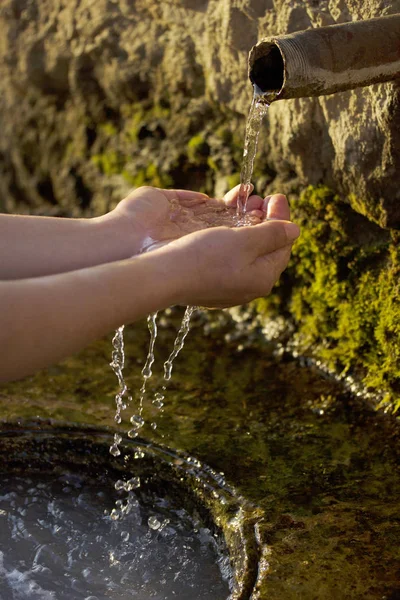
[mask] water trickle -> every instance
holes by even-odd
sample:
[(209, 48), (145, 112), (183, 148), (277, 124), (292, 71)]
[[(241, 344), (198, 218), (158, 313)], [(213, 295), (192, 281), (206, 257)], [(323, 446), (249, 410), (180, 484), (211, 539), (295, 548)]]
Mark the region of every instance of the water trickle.
[[(110, 364), (118, 380), (119, 388), (115, 398), (116, 410), (114, 419), (117, 424), (121, 424), (122, 418), (121, 414), (128, 404), (124, 400), (130, 400), (128, 389), (124, 378), (123, 371), (125, 364), (124, 339), (123, 334), (124, 330), (124, 326), (120, 326), (116, 331), (112, 341), (113, 350), (112, 353), (112, 360)], [(114, 442), (110, 448), (110, 453), (117, 458), (121, 453), (119, 446), (123, 438), (117, 433), (114, 436)]]
[(171, 378), (173, 363), (175, 359), (183, 348), (186, 337), (189, 332), (191, 317), (198, 307), (187, 307), (185, 311), (183, 319), (179, 330), (175, 340), (173, 350), (167, 360), (164, 364), (164, 379), (168, 382)]
[[(155, 360), (154, 349), (158, 331), (157, 326), (157, 312), (150, 314), (147, 318), (147, 322), (150, 335), (150, 339), (149, 348), (145, 364), (142, 370), (142, 385), (139, 392), (138, 413), (131, 416), (130, 420), (132, 427), (128, 432), (128, 436), (132, 439), (138, 436), (139, 432), (145, 424), (145, 420), (143, 417), (143, 410), (146, 393), (147, 381), (152, 377), (152, 368)], [(141, 458), (140, 453), (138, 452), (136, 457)]]
[[(241, 175), (241, 184), (238, 197), (235, 225), (240, 226), (252, 224), (246, 219), (246, 211), (261, 124), (270, 103), (270, 99), (260, 94), (258, 88), (254, 85), (254, 93), (247, 121)], [(155, 360), (154, 349), (157, 336), (157, 312), (149, 315), (147, 319), (150, 336), (149, 348), (145, 364), (142, 370), (142, 385), (140, 389), (137, 413), (129, 418), (132, 425), (127, 434), (130, 439), (135, 439), (145, 424), (143, 412), (146, 395), (147, 383), (152, 375), (152, 368)], [(131, 400), (123, 374), (124, 363), (125, 359), (124, 352), (123, 325), (117, 331), (113, 339), (113, 350), (111, 366), (116, 374), (119, 384), (119, 390), (115, 396), (116, 406), (115, 420), (119, 425), (122, 421), (121, 413)], [(172, 351), (164, 365), (164, 382), (170, 382), (174, 361), (182, 349), (189, 331), (191, 318), (197, 307), (188, 307), (185, 311), (184, 316), (176, 337)], [(164, 404), (165, 394), (158, 391), (154, 394), (152, 405), (161, 411)], [(116, 457), (121, 454), (119, 446), (122, 440), (121, 434), (115, 434), (114, 443), (110, 448), (111, 454)], [(111, 516), (116, 519), (121, 515), (130, 510), (128, 497), (128, 501), (112, 511)], [(141, 252), (146, 252), (160, 245), (149, 239), (149, 245), (143, 248)], [(125, 482), (119, 481), (115, 484), (116, 489), (126, 489)], [(143, 451), (137, 450), (133, 457), (138, 458), (143, 458)], [(149, 425), (154, 431), (157, 427), (157, 423), (153, 420)], [(166, 389), (166, 384), (162, 388), (163, 393)], [(178, 205), (176, 209), (183, 210)]]
[(269, 105), (265, 97), (257, 93), (257, 89), (254, 87), (254, 93), (246, 124), (244, 148), (240, 181), (241, 182), (237, 203), (237, 210), (236, 219), (239, 226), (248, 224), (245, 217), (247, 203), (251, 188), (251, 182), (254, 166), (254, 162), (257, 150), (259, 134), (261, 127), (262, 121), (267, 112)]

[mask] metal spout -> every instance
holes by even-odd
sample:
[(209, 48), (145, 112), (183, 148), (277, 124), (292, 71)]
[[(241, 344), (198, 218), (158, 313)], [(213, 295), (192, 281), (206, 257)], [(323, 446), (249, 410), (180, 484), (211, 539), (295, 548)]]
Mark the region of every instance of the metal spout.
[(278, 99), (324, 95), (392, 80), (400, 77), (400, 13), (378, 18), (306, 30), (276, 37), (265, 38), (252, 48), (249, 55), (249, 77), (269, 103)]

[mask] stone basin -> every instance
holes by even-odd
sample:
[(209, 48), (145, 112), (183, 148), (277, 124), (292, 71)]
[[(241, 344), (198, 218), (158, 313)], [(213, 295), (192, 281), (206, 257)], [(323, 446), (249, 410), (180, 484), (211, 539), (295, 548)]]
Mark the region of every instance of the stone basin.
[[(375, 409), (371, 401), (347, 388), (318, 367), (266, 341), (264, 335), (225, 320), (210, 322), (200, 314), (195, 318), (184, 349), (174, 365), (172, 379), (165, 395), (164, 412), (155, 411), (150, 399), (164, 383), (162, 367), (171, 350), (183, 314), (160, 317), (153, 377), (149, 383), (150, 398), (143, 408), (146, 424), (140, 432), (152, 447), (164, 449), (156, 458), (165, 461), (167, 474), (175, 468), (175, 480), (199, 499), (216, 528), (222, 530), (235, 573), (243, 573), (243, 580), (238, 577), (237, 597), (263, 600), (397, 600), (399, 593), (400, 436), (397, 417)], [(0, 416), (9, 423), (21, 422), (22, 430), (29, 429), (32, 419), (51, 436), (61, 421), (79, 423), (86, 435), (90, 432), (104, 442), (103, 458), (114, 466), (117, 480), (119, 463), (108, 455), (108, 445), (113, 433), (114, 401), (116, 378), (110, 367), (111, 341), (110, 336), (63, 363), (27, 379), (2, 386), (0, 393)], [(145, 322), (126, 330), (126, 377), (136, 405), (143, 363), (150, 341)], [(210, 467), (211, 482), (208, 494), (195, 479), (196, 463), (172, 464), (188, 456)], [(67, 428), (61, 445), (65, 457), (66, 442), (78, 443), (71, 433), (80, 427)], [(90, 443), (79, 442), (82, 451), (75, 456), (89, 455)], [(128, 431), (130, 412), (125, 412), (123, 425)], [(218, 473), (224, 472), (228, 486), (220, 484)], [(214, 497), (213, 491), (223, 498), (222, 487), (228, 504)], [(53, 443), (52, 456), (60, 456)], [(3, 445), (1, 458), (8, 456)], [(94, 462), (102, 459), (92, 452)], [(245, 549), (235, 555), (235, 548)]]
[[(225, 584), (230, 600), (249, 600), (257, 578), (260, 549), (257, 539), (257, 509), (238, 494), (236, 490), (226, 484), (222, 476), (186, 453), (174, 451), (143, 439), (127, 440), (121, 445), (122, 455), (116, 458), (110, 455), (109, 448), (112, 443), (114, 432), (107, 428), (87, 427), (41, 419), (29, 422), (3, 422), (0, 427), (0, 456), (3, 457), (0, 468), (0, 503), (4, 505), (4, 482), (14, 478), (21, 482), (28, 478), (27, 488), (35, 482), (39, 489), (50, 476), (66, 482), (68, 494), (76, 476), (90, 481), (94, 490), (100, 484), (101, 496), (116, 496), (114, 481), (140, 476), (139, 498), (144, 495), (148, 504), (162, 498), (162, 505), (184, 508), (189, 515), (196, 515), (196, 531), (210, 532), (218, 546), (218, 560), (225, 563), (225, 578), (229, 570), (229, 581)], [(211, 595), (189, 596), (193, 598), (223, 598), (211, 591)], [(123, 532), (129, 524), (124, 522), (127, 517), (122, 517), (118, 524)], [(85, 519), (85, 511), (78, 506), (78, 521)], [(189, 599), (186, 591), (180, 591), (179, 600)], [(111, 502), (105, 497), (104, 503), (108, 508)], [(34, 492), (30, 489), (26, 489), (27, 497)], [(103, 598), (98, 594), (87, 598)], [(79, 581), (72, 579), (79, 590)], [(9, 550), (3, 546), (4, 557)], [(156, 530), (161, 523), (156, 521)], [(166, 593), (165, 598), (174, 598)], [(37, 598), (28, 594), (26, 598)], [(101, 510), (97, 517), (102, 519)]]

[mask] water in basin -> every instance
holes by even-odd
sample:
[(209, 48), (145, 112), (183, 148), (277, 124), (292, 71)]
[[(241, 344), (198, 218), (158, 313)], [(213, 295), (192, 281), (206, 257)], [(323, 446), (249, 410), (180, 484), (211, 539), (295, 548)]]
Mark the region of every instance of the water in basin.
[(169, 500), (141, 490), (131, 512), (121, 521), (113, 521), (108, 515), (118, 495), (111, 497), (112, 487), (108, 481), (67, 472), (62, 474), (31, 474), (25, 478), (18, 475), (2, 476), (0, 487), (0, 600), (72, 600), (118, 600), (133, 599), (225, 600), (229, 595), (228, 581), (230, 570), (227, 560), (219, 550), (217, 540), (209, 530), (181, 507), (175, 506)]

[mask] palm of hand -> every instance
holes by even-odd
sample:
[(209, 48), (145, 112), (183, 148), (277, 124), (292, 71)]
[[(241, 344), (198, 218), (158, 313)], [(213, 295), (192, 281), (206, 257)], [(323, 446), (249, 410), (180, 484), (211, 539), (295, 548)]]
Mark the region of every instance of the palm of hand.
[[(196, 231), (212, 227), (223, 226), (234, 227), (236, 210), (233, 206), (228, 206), (224, 201), (210, 198), (203, 194), (195, 192), (179, 190), (163, 190), (155, 188), (140, 188), (130, 195), (119, 204), (116, 210), (119, 214), (129, 219), (135, 230), (136, 236), (139, 241), (137, 252), (144, 252)], [(261, 221), (260, 211), (255, 210), (251, 217), (255, 223)]]

